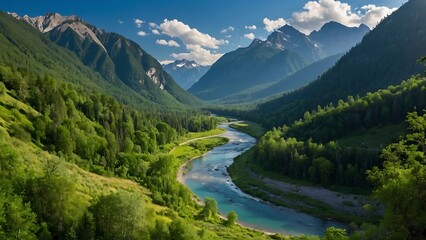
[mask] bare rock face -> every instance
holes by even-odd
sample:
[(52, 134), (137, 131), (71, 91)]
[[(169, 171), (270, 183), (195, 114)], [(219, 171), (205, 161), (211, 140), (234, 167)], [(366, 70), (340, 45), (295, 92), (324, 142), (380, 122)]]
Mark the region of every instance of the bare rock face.
[(105, 47), (103, 45), (96, 35), (92, 28), (80, 18), (74, 15), (70, 16), (62, 16), (57, 13), (49, 13), (44, 16), (40, 16), (31, 18), (27, 15), (20, 17), (15, 13), (9, 13), (17, 19), (21, 19), (25, 21), (36, 28), (43, 33), (47, 33), (55, 29), (60, 30), (58, 31), (63, 32), (68, 29), (72, 29), (82, 40), (88, 38), (99, 45), (106, 51)]

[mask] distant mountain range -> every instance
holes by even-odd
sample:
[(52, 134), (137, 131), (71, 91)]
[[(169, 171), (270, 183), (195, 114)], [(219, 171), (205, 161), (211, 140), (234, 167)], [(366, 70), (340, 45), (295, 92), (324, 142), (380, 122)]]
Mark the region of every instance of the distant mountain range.
[(173, 98), (182, 104), (189, 105), (195, 104), (198, 100), (178, 86), (169, 74), (164, 71), (160, 63), (146, 52), (136, 43), (116, 33), (109, 33), (88, 23), (76, 16), (62, 16), (56, 13), (49, 13), (44, 16), (34, 17), (33, 18), (26, 16), (22, 17), (12, 14), (15, 18), (25, 21), (37, 29), (55, 43), (74, 52), (83, 63), (102, 75), (104, 78), (112, 83), (122, 82), (136, 92), (145, 98), (162, 105), (167, 105)]
[[(279, 126), (292, 123), (296, 120), (301, 118), (306, 111), (311, 111), (320, 105), (324, 106), (331, 103), (337, 104), (339, 99), (345, 99), (349, 96), (361, 96), (379, 89), (386, 88), (391, 85), (395, 85), (415, 74), (423, 73), (423, 66), (416, 61), (426, 54), (426, 0), (410, 0), (391, 15), (386, 18), (364, 37), (361, 43), (353, 48), (337, 62), (335, 66), (322, 75), (319, 79), (299, 90), (286, 94), (282, 97), (258, 106), (251, 114), (268, 126)], [(388, 106), (388, 109), (398, 108), (402, 107), (403, 103), (397, 103), (401, 105)], [(380, 111), (374, 113), (380, 115)]]
[(164, 70), (170, 74), (176, 82), (178, 84), (184, 89), (187, 90), (195, 83), (209, 70), (210, 66), (204, 66), (200, 65), (194, 61), (184, 60), (176, 60), (175, 62), (163, 65)]
[(319, 44), (319, 47), (329, 56), (337, 54), (344, 53), (353, 47), (360, 42), (364, 35), (370, 30), (368, 26), (362, 24), (358, 27), (347, 27), (339, 23), (333, 21), (325, 24), (319, 31), (313, 31), (309, 36), (309, 38)]
[[(237, 97), (229, 97), (250, 92), (255, 92), (261, 88), (284, 79), (310, 65), (327, 57), (346, 52), (360, 41), (364, 35), (369, 29), (364, 24), (357, 28), (351, 28), (331, 21), (318, 31), (315, 31), (309, 37), (288, 25), (276, 30), (264, 41), (256, 39), (247, 48), (240, 48), (221, 57), (200, 80), (189, 89), (189, 92), (204, 100), (226, 102), (231, 98), (233, 103), (244, 102), (248, 98), (243, 98), (239, 101)], [(325, 71), (336, 62), (330, 61), (325, 61), (330, 64), (318, 69)], [(300, 81), (306, 84), (314, 80), (317, 76), (307, 79), (303, 79)], [(280, 89), (283, 91), (293, 88), (284, 86)], [(293, 86), (300, 87), (304, 85), (297, 84)], [(314, 71), (319, 75), (324, 72)]]

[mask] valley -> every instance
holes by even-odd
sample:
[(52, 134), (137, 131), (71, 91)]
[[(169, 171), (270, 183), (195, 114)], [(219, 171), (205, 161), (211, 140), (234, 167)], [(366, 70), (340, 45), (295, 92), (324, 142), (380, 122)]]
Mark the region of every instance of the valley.
[(426, 135), (426, 0), (413, 0), (348, 2), (333, 0), (270, 2), (266, 4), (247, 4), (242, 0), (224, 2), (220, 1), (173, 2), (169, 0), (115, 3), (94, 1), (90, 6), (81, 2), (36, 4), (28, 0), (20, 2), (0, 2), (0, 239), (86, 240), (139, 239), (171, 240), (220, 239), (343, 240), (354, 239), (426, 239), (426, 233)]

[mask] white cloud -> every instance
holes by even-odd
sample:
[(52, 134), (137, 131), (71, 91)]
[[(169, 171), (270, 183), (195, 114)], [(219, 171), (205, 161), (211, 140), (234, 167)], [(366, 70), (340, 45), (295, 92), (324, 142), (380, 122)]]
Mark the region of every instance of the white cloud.
[(305, 4), (303, 11), (293, 13), (291, 21), (289, 20), (292, 25), (300, 31), (309, 34), (311, 31), (320, 29), (324, 24), (331, 21), (335, 21), (350, 27), (358, 26), (361, 24), (365, 24), (371, 28), (375, 27), (379, 21), (397, 9), (395, 8), (389, 8), (384, 6), (368, 5), (363, 6), (355, 12), (352, 11), (352, 7), (347, 3), (335, 0), (316, 0), (314, 1), (310, 1)]
[(117, 19), (117, 21), (119, 24), (123, 24), (125, 22), (119, 19)]
[(182, 59), (193, 60), (202, 65), (211, 65), (215, 62), (221, 57), (223, 56), (223, 54), (217, 53), (213, 53), (209, 50), (205, 49), (198, 45), (187, 45), (189, 52), (185, 53), (173, 53), (171, 56), (177, 59)]
[(253, 26), (245, 26), (245, 29), (254, 30), (258, 29), (257, 28), (257, 26), (255, 25), (251, 25)]
[(151, 28), (157, 28), (158, 26), (156, 23), (150, 22), (149, 25)]
[(156, 44), (161, 45), (163, 45), (173, 47), (180, 47), (180, 46), (176, 41), (172, 40), (166, 41), (168, 40), (161, 39), (160, 40), (156, 40)]
[(232, 32), (236, 29), (234, 27), (230, 26), (229, 27), (221, 30), (220, 32), (224, 34), (231, 32)]
[[(229, 40), (217, 39), (213, 37), (208, 34), (200, 32), (196, 28), (192, 28), (188, 25), (176, 19), (170, 20), (165, 19), (161, 24), (157, 26), (152, 25), (157, 29), (163, 34), (173, 38), (177, 38), (181, 40), (184, 44), (188, 52), (176, 53), (171, 54), (172, 57), (176, 59), (183, 59), (194, 60), (198, 63), (202, 65), (211, 65), (220, 58), (224, 54), (213, 52), (205, 48), (218, 49), (220, 45), (228, 44)], [(236, 30), (232, 27), (229, 27), (227, 31)]]
[(140, 28), (144, 22), (143, 20), (138, 19), (134, 19), (134, 22), (137, 28)]
[(152, 33), (156, 35), (160, 35), (160, 33), (158, 29), (154, 29), (153, 28)]
[(233, 36), (231, 35), (225, 35), (225, 38), (231, 38)]
[(199, 32), (196, 28), (191, 28), (187, 25), (175, 19), (170, 21), (166, 19), (157, 28), (162, 31), (162, 33), (171, 37), (177, 37), (185, 44), (197, 45), (209, 48), (216, 49), (221, 45), (226, 44), (226, 40), (219, 40), (207, 34)]
[(361, 23), (362, 23), (370, 27), (370, 28), (374, 28), (381, 20), (392, 13), (398, 9), (396, 8), (390, 8), (383, 6), (378, 6), (370, 4), (368, 5), (362, 6), (361, 9), (365, 11), (365, 13), (361, 18)]
[(147, 33), (143, 31), (139, 31), (138, 33), (137, 31), (137, 35), (142, 36), (147, 36), (148, 34)]
[(265, 28), (268, 32), (272, 32), (277, 29), (283, 26), (287, 23), (283, 18), (279, 18), (275, 20), (271, 20), (267, 18), (264, 18), (263, 21)]
[(255, 37), (256, 36), (252, 33), (247, 33), (249, 34), (245, 34), (244, 37), (248, 39), (253, 40)]
[(160, 61), (160, 64), (165, 65), (167, 65), (174, 62), (174, 60), (162, 60), (164, 61)]

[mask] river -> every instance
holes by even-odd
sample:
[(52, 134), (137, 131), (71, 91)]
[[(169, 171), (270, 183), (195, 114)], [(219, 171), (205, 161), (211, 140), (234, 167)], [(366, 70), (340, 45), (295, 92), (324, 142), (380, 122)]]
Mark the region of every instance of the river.
[(286, 234), (298, 235), (302, 234), (323, 236), (325, 229), (331, 226), (343, 228), (348, 228), (345, 224), (319, 218), (287, 208), (275, 206), (260, 200), (242, 192), (232, 181), (227, 172), (226, 167), (232, 164), (234, 158), (250, 148), (255, 144), (256, 140), (248, 135), (231, 128), (226, 123), (220, 126), (228, 131), (222, 135), (230, 140), (227, 144), (215, 148), (202, 157), (194, 160), (189, 164), (188, 170), (184, 178), (185, 183), (199, 198), (203, 200), (207, 197), (215, 198), (218, 203), (218, 208), (221, 215), (226, 216), (229, 211), (234, 210), (238, 215), (238, 222), (242, 225), (262, 230), (268, 232), (274, 232)]

